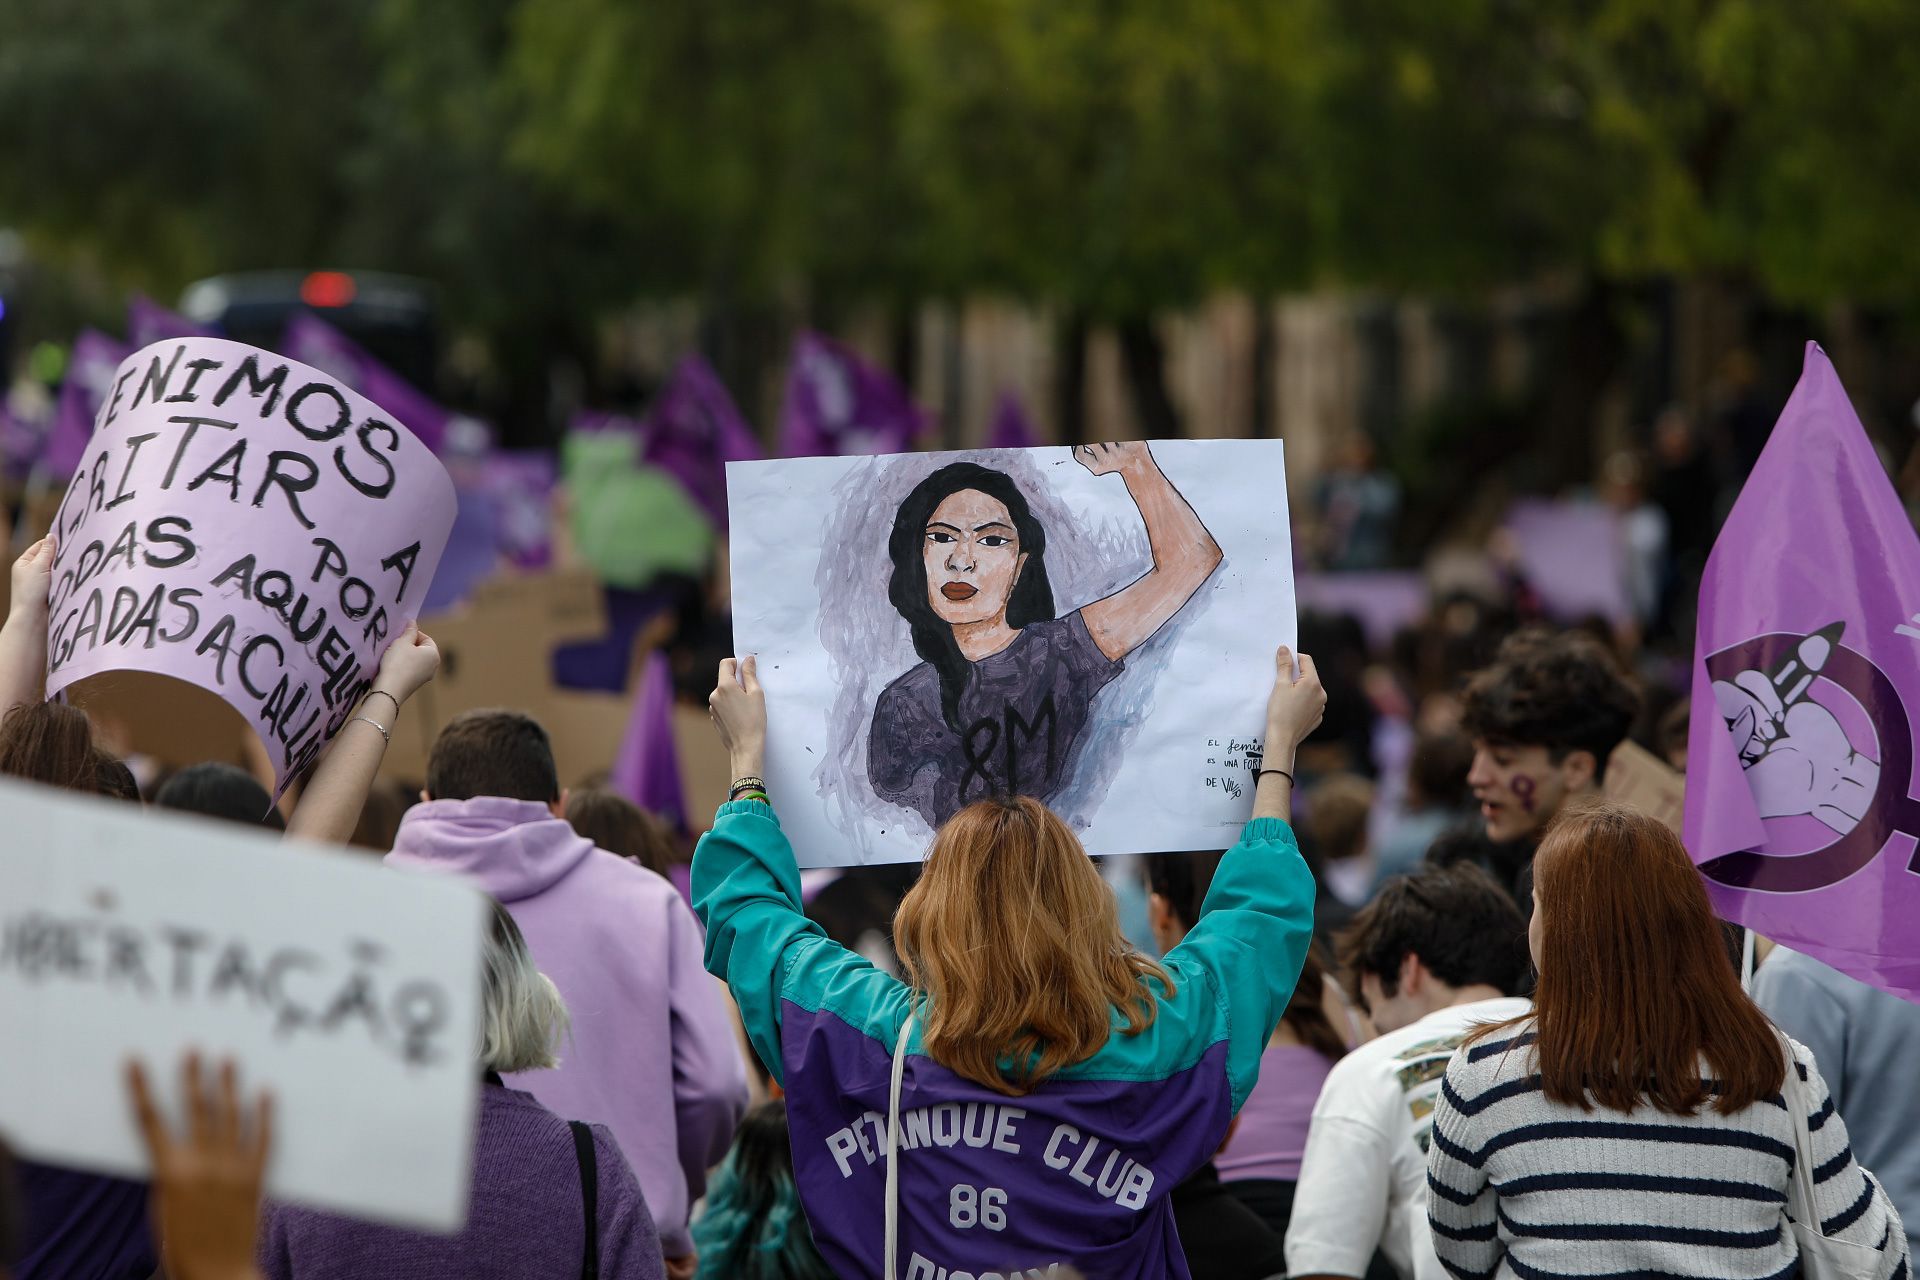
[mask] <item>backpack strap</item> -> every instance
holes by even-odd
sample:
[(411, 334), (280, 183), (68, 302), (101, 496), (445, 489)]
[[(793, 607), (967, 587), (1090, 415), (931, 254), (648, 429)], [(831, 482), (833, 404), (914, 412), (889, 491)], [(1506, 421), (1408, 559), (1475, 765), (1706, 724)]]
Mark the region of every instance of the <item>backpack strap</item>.
[(588, 1125), (578, 1121), (570, 1121), (569, 1125), (573, 1138), (581, 1185), (583, 1210), (585, 1249), (582, 1272), (583, 1280), (597, 1280), (599, 1273), (599, 1258), (597, 1224), (597, 1163), (593, 1136)]

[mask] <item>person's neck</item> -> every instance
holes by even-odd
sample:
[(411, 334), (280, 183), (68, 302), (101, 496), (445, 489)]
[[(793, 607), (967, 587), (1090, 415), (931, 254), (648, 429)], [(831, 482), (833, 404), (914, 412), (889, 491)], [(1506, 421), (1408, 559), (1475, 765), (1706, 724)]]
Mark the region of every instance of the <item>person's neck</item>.
[(1429, 1014), (1450, 1008), (1501, 998), (1505, 994), (1491, 984), (1479, 983), (1456, 988), (1444, 988), (1435, 992)]
[(977, 662), (1000, 652), (1007, 648), (1017, 636), (1017, 630), (1007, 625), (1003, 614), (977, 622), (952, 624), (954, 639), (963, 656), (970, 662)]

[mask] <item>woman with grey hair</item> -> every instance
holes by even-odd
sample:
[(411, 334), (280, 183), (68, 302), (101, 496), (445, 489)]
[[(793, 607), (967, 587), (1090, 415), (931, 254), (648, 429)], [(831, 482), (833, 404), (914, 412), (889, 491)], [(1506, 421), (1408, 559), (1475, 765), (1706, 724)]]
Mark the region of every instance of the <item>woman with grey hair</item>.
[(537, 969), (512, 915), (495, 902), (485, 950), (482, 1033), (477, 1058), (483, 1081), (476, 1127), (470, 1207), (465, 1229), (451, 1236), (425, 1234), (283, 1205), (270, 1206), (262, 1236), (259, 1264), (270, 1280), (345, 1280), (372, 1275), (399, 1277), (457, 1276), (565, 1280), (591, 1275), (617, 1280), (663, 1280), (660, 1244), (637, 1180), (610, 1132), (603, 1125), (568, 1124), (525, 1093), (503, 1085), (501, 1074), (553, 1068), (569, 1023), (567, 1009), (552, 982)]

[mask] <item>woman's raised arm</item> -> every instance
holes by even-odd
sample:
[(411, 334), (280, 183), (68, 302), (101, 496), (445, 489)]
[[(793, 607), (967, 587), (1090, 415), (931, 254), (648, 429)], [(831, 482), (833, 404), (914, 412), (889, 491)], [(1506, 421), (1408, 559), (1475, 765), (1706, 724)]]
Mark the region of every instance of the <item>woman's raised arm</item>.
[(50, 536), (31, 545), (12, 566), (9, 613), (0, 631), (0, 715), (13, 706), (40, 701), (44, 695), (48, 599), (56, 544)]
[(1095, 476), (1118, 471), (1146, 526), (1154, 566), (1135, 582), (1079, 610), (1091, 636), (1107, 659), (1118, 662), (1150, 638), (1186, 604), (1223, 560), (1221, 549), (1194, 511), (1159, 468), (1145, 442), (1076, 446), (1073, 456)]
[(691, 870), (693, 905), (705, 928), (706, 969), (727, 983), (753, 1047), (767, 1071), (784, 1084), (785, 1064), (781, 1044), (782, 1008), (788, 1004), (818, 1012), (829, 1000), (838, 1015), (889, 1046), (907, 1014), (908, 998), (905, 986), (833, 941), (804, 914), (795, 855), (762, 789), (766, 736), (765, 702), (752, 657), (724, 660), (709, 706), (738, 784), (697, 846)]

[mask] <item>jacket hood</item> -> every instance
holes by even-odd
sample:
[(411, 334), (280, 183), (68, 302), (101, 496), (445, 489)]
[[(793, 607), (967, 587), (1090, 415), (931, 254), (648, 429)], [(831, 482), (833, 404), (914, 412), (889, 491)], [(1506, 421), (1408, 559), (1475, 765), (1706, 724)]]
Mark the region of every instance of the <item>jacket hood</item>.
[(416, 805), (406, 813), (386, 861), (393, 866), (463, 874), (503, 904), (541, 894), (569, 873), (595, 849), (591, 841), (577, 834), (565, 820), (554, 817), (546, 805), (491, 796), (459, 801), (430, 801)]

